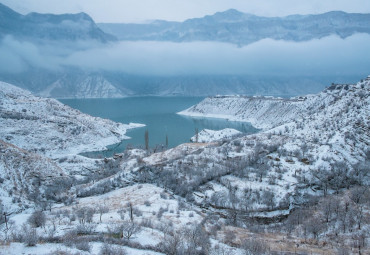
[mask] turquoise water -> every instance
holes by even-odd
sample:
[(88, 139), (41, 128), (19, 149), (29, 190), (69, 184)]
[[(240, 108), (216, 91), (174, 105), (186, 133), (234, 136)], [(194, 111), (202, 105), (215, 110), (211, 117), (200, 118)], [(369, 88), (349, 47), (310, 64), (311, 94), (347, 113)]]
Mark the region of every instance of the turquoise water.
[(88, 155), (95, 157), (99, 156), (106, 157), (111, 156), (112, 154), (121, 152), (129, 145), (137, 147), (144, 147), (145, 143), (145, 131), (148, 130), (149, 136), (149, 146), (154, 147), (160, 144), (165, 144), (167, 134), (168, 138), (168, 147), (174, 147), (182, 143), (189, 142), (190, 138), (195, 135), (195, 130), (209, 129), (218, 130), (226, 128), (233, 128), (248, 134), (259, 131), (248, 123), (228, 121), (220, 119), (208, 118), (194, 118), (182, 116), (176, 113), (189, 107), (201, 101), (204, 98), (196, 97), (129, 97), (131, 98), (109, 99), (64, 99), (59, 101), (90, 115), (110, 119), (117, 122), (126, 123), (132, 122), (146, 124), (147, 126), (142, 128), (132, 129), (125, 134), (132, 139), (124, 140), (118, 144), (113, 145), (109, 147), (110, 151), (92, 153)]

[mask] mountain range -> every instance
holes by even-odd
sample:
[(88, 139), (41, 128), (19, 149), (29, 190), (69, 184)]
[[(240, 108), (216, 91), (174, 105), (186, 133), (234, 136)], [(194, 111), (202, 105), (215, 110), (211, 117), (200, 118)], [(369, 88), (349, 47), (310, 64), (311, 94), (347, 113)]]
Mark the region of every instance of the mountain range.
[[(136, 75), (124, 71), (94, 70), (73, 65), (73, 60), (66, 64), (62, 61), (72, 55), (91, 50), (90, 56), (96, 52), (90, 49), (106, 49), (116, 44), (118, 40), (131, 41), (167, 41), (176, 42), (179, 46), (181, 42), (206, 41), (230, 43), (241, 46), (267, 38), (286, 41), (304, 41), (336, 34), (343, 38), (358, 33), (370, 33), (370, 14), (353, 14), (341, 12), (332, 12), (316, 15), (298, 15), (270, 18), (246, 14), (233, 9), (200, 18), (190, 19), (183, 22), (174, 22), (158, 20), (147, 24), (96, 24), (92, 18), (85, 13), (56, 15), (50, 14), (31, 13), (24, 15), (16, 12), (0, 3), (0, 51), (7, 60), (0, 63), (7, 68), (0, 68), (0, 80), (11, 83), (43, 96), (62, 98), (107, 98), (148, 95), (161, 96), (207, 96), (219, 94), (276, 95), (288, 96), (312, 93), (316, 93), (332, 82), (342, 83), (353, 82), (364, 75), (359, 73), (351, 75), (344, 74), (339, 71), (331, 75), (295, 75), (293, 70), (289, 75), (263, 73), (259, 75), (191, 74), (183, 75)], [(22, 70), (18, 71), (9, 71), (8, 64), (18, 63)], [(76, 59), (83, 61), (89, 55), (85, 54)], [(141, 51), (132, 53), (140, 55)], [(159, 65), (161, 59), (161, 55), (158, 60)]]
[(265, 95), (281, 96), (286, 97), (305, 94), (316, 93), (332, 82), (343, 83), (347, 83), (358, 78), (356, 75), (351, 76), (341, 75), (315, 76), (291, 76), (267, 75), (263, 76), (243, 75), (203, 75), (181, 76), (157, 76), (149, 75), (145, 76), (135, 75), (131, 75), (119, 72), (89, 72), (82, 70), (69, 70), (61, 72), (53, 72), (35, 69), (17, 75), (9, 74), (0, 74), (2, 80), (16, 85), (22, 88), (30, 90), (36, 94), (44, 97), (65, 98), (116, 98), (134, 96), (208, 96), (224, 94)]
[(265, 17), (257, 16), (240, 12), (234, 9), (229, 10), (200, 18), (189, 19), (182, 22), (173, 22), (157, 20), (147, 24), (123, 24), (101, 23), (97, 25), (106, 32), (114, 35), (121, 40), (131, 40), (168, 41), (179, 42), (202, 41), (210, 41), (225, 42), (240, 45), (246, 45), (266, 38), (270, 38), (275, 40), (304, 41), (325, 37), (331, 35), (339, 35), (342, 39), (357, 33), (370, 33), (370, 14), (347, 13), (340, 11), (334, 11), (316, 15), (293, 15), (285, 17)]

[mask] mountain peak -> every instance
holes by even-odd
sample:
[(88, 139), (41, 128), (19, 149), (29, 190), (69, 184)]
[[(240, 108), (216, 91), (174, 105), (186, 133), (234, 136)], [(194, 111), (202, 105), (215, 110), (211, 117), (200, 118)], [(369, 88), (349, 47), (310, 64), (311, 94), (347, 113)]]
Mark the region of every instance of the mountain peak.
[(33, 40), (47, 39), (48, 40), (65, 40), (69, 41), (84, 40), (96, 40), (102, 42), (117, 40), (114, 36), (105, 33), (99, 29), (92, 18), (87, 14), (83, 12), (75, 14), (44, 14), (33, 12), (26, 15), (19, 14), (6, 6), (0, 3), (0, 37), (6, 35), (11, 35), (18, 38)]
[(248, 14), (238, 11), (240, 10), (234, 9), (229, 9), (227, 10), (222, 12), (218, 12), (211, 16), (218, 18), (236, 19), (245, 18), (243, 17), (255, 16), (253, 15)]
[(229, 9), (223, 12), (219, 12), (221, 13), (229, 15), (243, 15), (245, 14), (241, 12), (236, 9), (230, 8), (232, 9)]
[(22, 15), (18, 13), (13, 10), (7, 6), (1, 3), (0, 4), (0, 16), (1, 20), (6, 19), (8, 17), (18, 17)]

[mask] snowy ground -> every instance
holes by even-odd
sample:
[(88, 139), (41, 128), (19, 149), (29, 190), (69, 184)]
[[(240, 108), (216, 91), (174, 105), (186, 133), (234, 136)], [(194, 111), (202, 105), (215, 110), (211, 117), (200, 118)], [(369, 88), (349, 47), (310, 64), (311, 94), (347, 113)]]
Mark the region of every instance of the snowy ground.
[(229, 128), (225, 128), (227, 129), (217, 130), (219, 131), (206, 129), (200, 131), (197, 135), (193, 136), (190, 140), (193, 142), (207, 143), (221, 140), (226, 139), (232, 139), (232, 138), (242, 134), (242, 133), (237, 130)]
[[(157, 153), (136, 149), (124, 153), (116, 158), (97, 160), (86, 158), (75, 154), (90, 148), (100, 148), (111, 142), (123, 138), (126, 129), (138, 125), (124, 125), (84, 115), (51, 99), (36, 98), (24, 91), (0, 82), (0, 105), (1, 123), (5, 128), (0, 131), (1, 146), (0, 183), (0, 194), (3, 204), (14, 206), (10, 219), (15, 222), (12, 226), (19, 232), (35, 209), (41, 207), (28, 200), (26, 204), (30, 208), (19, 206), (28, 193), (45, 195), (45, 188), (55, 177), (71, 174), (78, 180), (82, 180), (87, 176), (99, 176), (86, 182), (79, 183), (69, 189), (70, 202), (52, 204), (50, 210), (44, 210), (47, 218), (45, 227), (37, 227), (37, 233), (45, 239), (51, 230), (60, 243), (39, 243), (34, 247), (25, 247), (24, 243), (15, 242), (1, 246), (0, 254), (47, 254), (58, 249), (69, 252), (85, 254), (98, 254), (103, 242), (93, 239), (89, 253), (77, 249), (76, 243), (68, 247), (63, 244), (64, 235), (83, 226), (92, 227), (86, 237), (95, 238), (99, 236), (111, 237), (115, 234), (111, 230), (123, 223), (132, 222), (141, 226), (141, 230), (130, 238), (130, 246), (141, 245), (139, 249), (122, 245), (128, 254), (155, 254), (158, 247), (186, 229), (203, 224), (202, 228), (211, 236), (212, 254), (243, 254), (237, 247), (246, 239), (265, 240), (273, 251), (295, 252), (296, 250), (318, 254), (322, 251), (335, 254), (336, 247), (324, 244), (330, 240), (322, 233), (323, 242), (314, 242), (308, 238), (288, 237), (278, 232), (250, 231), (248, 223), (249, 218), (263, 221), (274, 220), (288, 215), (295, 206), (306, 202), (309, 197), (319, 197), (324, 194), (319, 174), (340, 169), (347, 172), (334, 172), (332, 180), (344, 176), (336, 184), (349, 180), (369, 186), (369, 176), (356, 177), (357, 164), (366, 163), (370, 142), (370, 79), (357, 84), (332, 86), (320, 94), (286, 100), (269, 98), (219, 97), (210, 98), (189, 109), (185, 113), (203, 116), (224, 117), (248, 121), (265, 130), (257, 134), (245, 136), (234, 130), (203, 130), (198, 135), (198, 143), (183, 144), (171, 149)], [(353, 239), (348, 233), (342, 236), (349, 248)], [(93, 213), (89, 223), (82, 221), (90, 209)], [(41, 139), (42, 134), (49, 138), (44, 146)], [(352, 222), (353, 233), (361, 234)], [(99, 209), (106, 206), (106, 211), (100, 215)], [(365, 205), (365, 216), (369, 215), (369, 211)], [(346, 202), (351, 196), (344, 194)], [(10, 132), (12, 124), (17, 128)], [(47, 159), (48, 155), (53, 156), (54, 160)], [(122, 240), (116, 236), (115, 242)], [(364, 231), (370, 228), (365, 224)]]

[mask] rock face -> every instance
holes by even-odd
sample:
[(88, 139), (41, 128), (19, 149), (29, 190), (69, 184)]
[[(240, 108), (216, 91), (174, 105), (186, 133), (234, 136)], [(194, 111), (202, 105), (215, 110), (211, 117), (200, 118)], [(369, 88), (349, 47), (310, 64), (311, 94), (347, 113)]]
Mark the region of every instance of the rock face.
[(86, 13), (70, 14), (57, 15), (49, 14), (30, 13), (26, 15), (22, 15), (14, 11), (2, 4), (0, 4), (0, 37), (7, 35), (11, 35), (17, 38), (22, 39), (43, 40), (45, 39), (54, 41), (61, 40), (69, 41), (86, 40), (96, 40), (100, 42), (106, 42), (115, 40), (114, 36), (109, 35), (103, 32)]
[(98, 26), (107, 32), (115, 35), (121, 40), (144, 40), (184, 42), (195, 41), (215, 41), (232, 43), (240, 45), (246, 45), (267, 38), (279, 40), (300, 41), (305, 41), (330, 35), (336, 35), (345, 38), (356, 33), (370, 33), (370, 14), (355, 14), (336, 11), (317, 15), (295, 15), (284, 17), (261, 17), (243, 13), (233, 9), (200, 18), (190, 19), (183, 22), (177, 22), (157, 21), (147, 24), (98, 24)]
[(105, 148), (105, 146), (118, 142), (126, 137), (125, 133), (127, 129), (141, 126), (138, 124), (131, 124), (127, 125), (100, 118), (89, 116), (67, 106), (54, 99), (50, 99), (33, 96), (30, 92), (21, 89), (6, 83), (0, 82), (0, 121), (1, 125), (0, 138), (23, 149), (40, 153), (47, 156), (56, 157), (71, 153), (74, 154), (86, 151), (100, 150)]
[(37, 94), (41, 96), (46, 97), (69, 98), (120, 98), (126, 96), (121, 90), (116, 87), (103, 76), (98, 75), (76, 76), (69, 75), (65, 75), (57, 80)]

